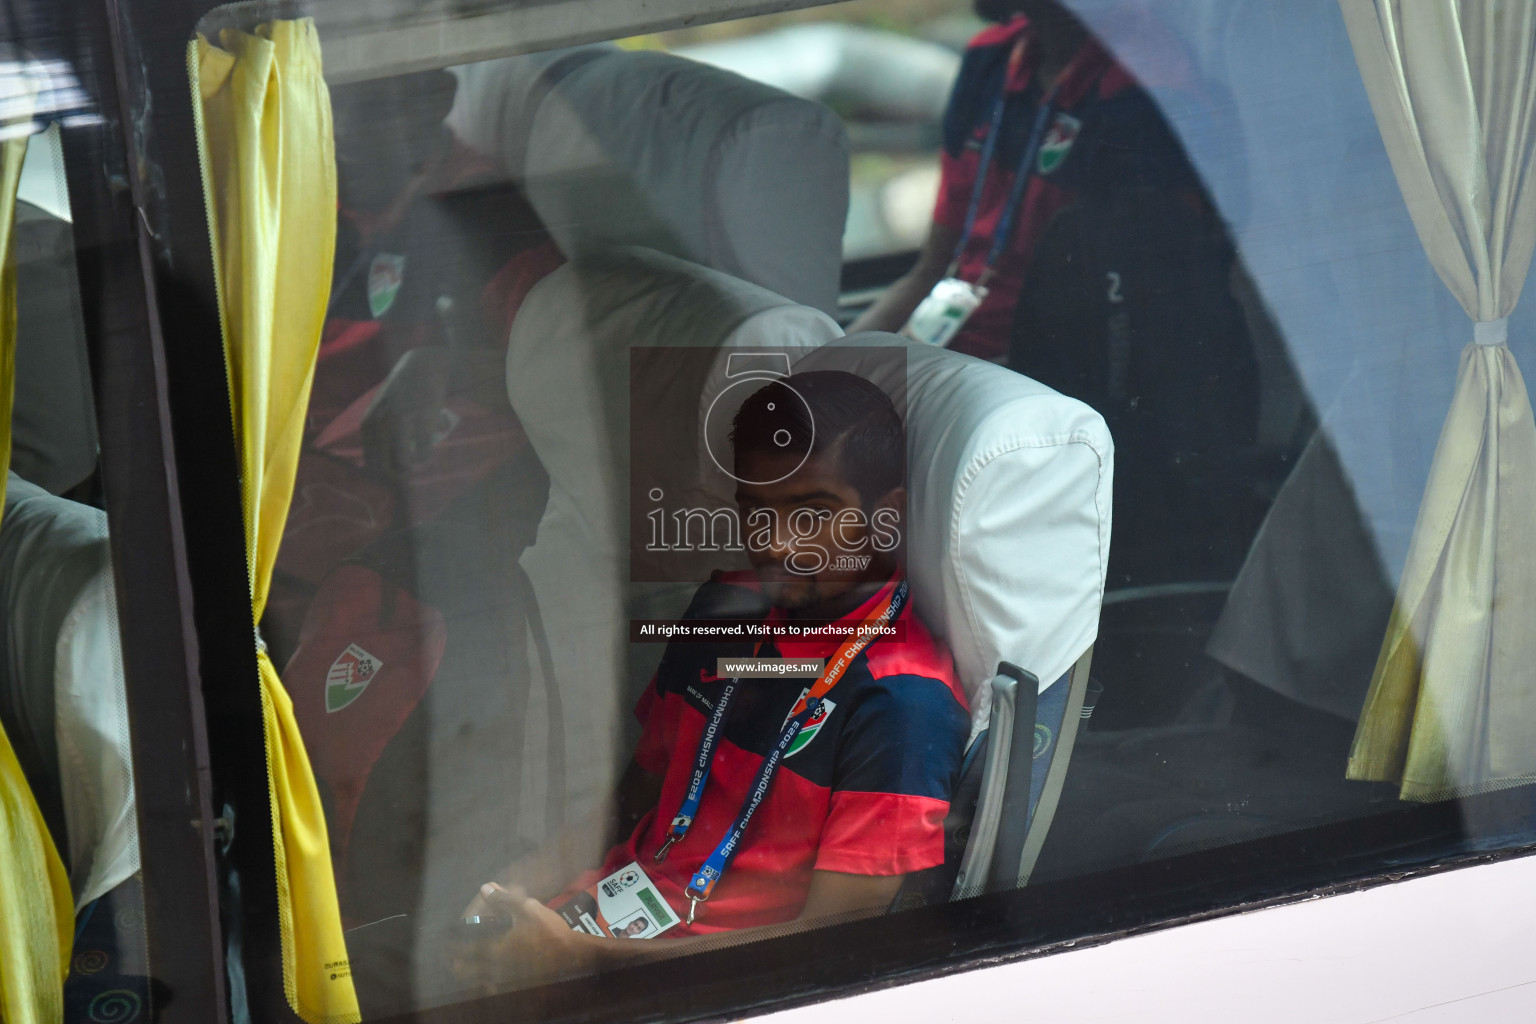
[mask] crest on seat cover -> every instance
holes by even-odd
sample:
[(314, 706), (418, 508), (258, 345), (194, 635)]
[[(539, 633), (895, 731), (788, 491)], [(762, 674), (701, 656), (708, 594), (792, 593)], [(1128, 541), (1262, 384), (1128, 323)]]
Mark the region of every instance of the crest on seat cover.
[(406, 256), (387, 253), (378, 253), (370, 263), (367, 281), (367, 294), (370, 312), (374, 320), (382, 317), (392, 306), (402, 285), (406, 262)]
[(356, 644), (349, 644), (328, 670), (326, 679), (325, 700), (327, 713), (333, 713), (341, 710), (357, 700), (382, 668), (382, 662)]

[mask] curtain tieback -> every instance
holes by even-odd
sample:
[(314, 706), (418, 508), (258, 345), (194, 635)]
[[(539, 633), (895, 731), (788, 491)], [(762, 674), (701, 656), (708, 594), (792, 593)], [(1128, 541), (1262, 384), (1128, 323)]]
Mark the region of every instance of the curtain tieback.
[(1488, 321), (1474, 321), (1474, 340), (1477, 345), (1484, 346), (1496, 346), (1506, 344), (1508, 335), (1508, 317)]

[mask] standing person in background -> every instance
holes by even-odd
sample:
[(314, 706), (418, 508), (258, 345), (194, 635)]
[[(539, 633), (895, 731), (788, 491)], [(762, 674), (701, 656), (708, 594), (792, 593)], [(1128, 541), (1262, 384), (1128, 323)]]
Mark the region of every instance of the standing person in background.
[[(1191, 580), (1230, 580), (1242, 564), (1272, 490), (1254, 483), (1267, 466), (1290, 466), (1290, 450), (1260, 451), (1257, 430), (1262, 388), (1249, 320), (1263, 309), (1245, 309), (1231, 289), (1241, 264), (1225, 224), (1157, 101), (1060, 0), (978, 0), (978, 13), (998, 23), (975, 37), (967, 49), (945, 113), (940, 188), (930, 232), (915, 266), (849, 329), (893, 331), (1002, 364), (1092, 406), (1109, 424), (1117, 450), (1109, 587), (1144, 586)], [(1189, 97), (1206, 117), (1219, 118), (1222, 110), (1175, 41), (1158, 31), (1157, 20), (1126, 9), (1159, 88)]]
[(940, 191), (930, 232), (915, 266), (854, 323), (850, 330), (900, 330), (935, 287), (951, 287), (949, 278), (986, 289), (978, 305), (947, 342), (949, 348), (1000, 363), (1007, 357), (1016, 306), (1038, 244), (1058, 212), (1086, 193), (1125, 188), (1148, 188), (1186, 193), (1194, 204), (1208, 206), (1194, 170), (1153, 100), (1068, 8), (1053, 0), (976, 0), (977, 14), (996, 24), (977, 35), (969, 44), (944, 117)]

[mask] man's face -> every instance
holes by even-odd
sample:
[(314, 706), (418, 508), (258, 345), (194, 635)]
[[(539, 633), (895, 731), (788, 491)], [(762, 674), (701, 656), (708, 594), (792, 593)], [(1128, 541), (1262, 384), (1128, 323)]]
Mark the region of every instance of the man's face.
[(393, 199), (441, 142), (443, 121), (452, 107), (456, 81), (447, 72), (431, 72), (339, 86), (331, 90), (336, 158), (344, 202), (352, 207), (371, 210), (381, 208)]
[(973, 7), (977, 15), (985, 20), (1004, 24), (1020, 13), (1026, 16), (1035, 24), (1057, 22), (1065, 12), (1058, 0), (973, 0)]
[(844, 477), (838, 445), (810, 457), (796, 470), (800, 454), (747, 452), (737, 458), (738, 477), (747, 480), (780, 480), (767, 484), (739, 483), (736, 493), (749, 559), (772, 605), (791, 611), (806, 611), (834, 601), (861, 583), (882, 580), (885, 567), (872, 519), (877, 507), (886, 507), (887, 523), (893, 523), (905, 493), (897, 489), (869, 507)]

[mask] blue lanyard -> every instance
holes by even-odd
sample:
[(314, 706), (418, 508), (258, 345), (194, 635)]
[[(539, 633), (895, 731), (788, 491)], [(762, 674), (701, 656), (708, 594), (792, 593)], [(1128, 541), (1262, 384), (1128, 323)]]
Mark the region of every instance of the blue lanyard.
[[(684, 894), (691, 900), (687, 924), (693, 924), (698, 902), (706, 901), (737, 852), (751, 820), (766, 796), (775, 773), (803, 727), (819, 713), (825, 697), (856, 657), (880, 636), (884, 627), (898, 618), (907, 600), (908, 584), (904, 579), (897, 584), (884, 611), (872, 621), (829, 662), (802, 709), (787, 722), (775, 746), (763, 760), (737, 816), (715, 848), (692, 877)], [(653, 858), (659, 864), (670, 848), (686, 836), (696, 817), (710, 770), (739, 681), (734, 677), (725, 684), (702, 735), (684, 801), (672, 821), (667, 838)]]
[[(1029, 137), (1020, 159), (1008, 198), (996, 226), (992, 243), (986, 258), (985, 266), (988, 271), (992, 269), (1009, 243), (1016, 214), (1022, 200), (1024, 191), (1032, 177), (1031, 168), (1036, 158), (1048, 123), (1053, 112), (1057, 89), (1053, 87), (1050, 93), (1042, 99)], [(1006, 78), (1004, 87), (994, 103), (988, 133), (984, 143), (961, 237), (953, 255), (950, 276), (953, 276), (973, 232), (988, 174), (1002, 127), (1006, 95)]]
[[(654, 856), (655, 863), (663, 862), (671, 846), (685, 837), (697, 813), (711, 768), (715, 751), (727, 720), (730, 707), (739, 683), (739, 678), (731, 678), (725, 684), (718, 698), (711, 717), (701, 737), (688, 789), (683, 802), (671, 823), (668, 836)], [(760, 644), (754, 655), (762, 648)]]

